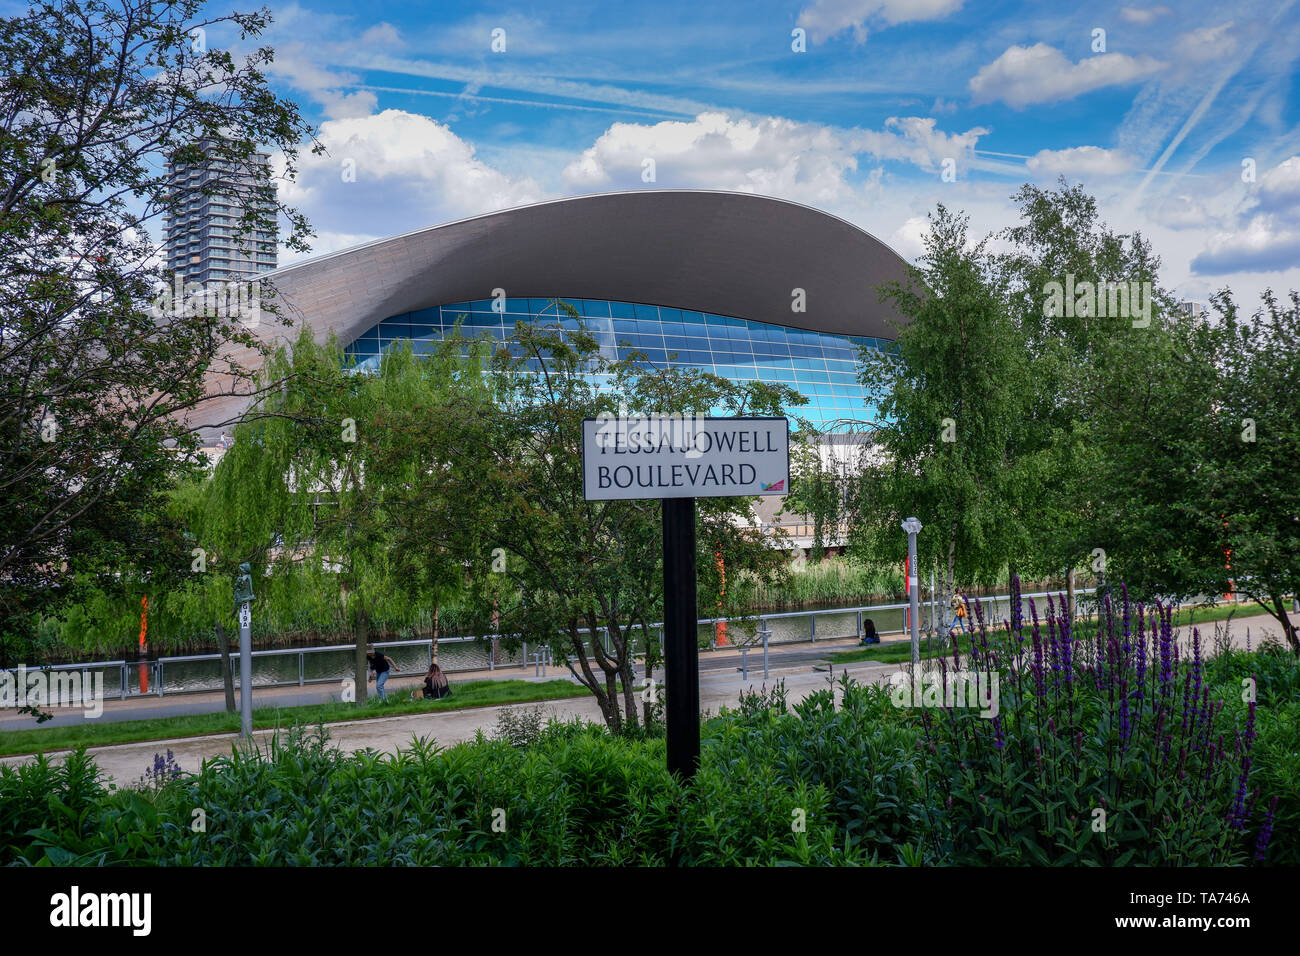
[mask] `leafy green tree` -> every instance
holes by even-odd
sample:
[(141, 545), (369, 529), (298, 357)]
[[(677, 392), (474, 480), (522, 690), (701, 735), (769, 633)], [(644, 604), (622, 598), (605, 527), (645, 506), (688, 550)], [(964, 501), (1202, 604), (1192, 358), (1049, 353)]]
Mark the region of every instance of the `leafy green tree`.
[[(297, 146), (311, 131), (294, 105), (267, 89), (264, 70), (273, 53), (264, 47), (240, 59), (205, 40), (226, 32), (250, 41), (270, 22), (265, 12), (203, 18), (200, 0), (52, 0), (0, 21), (0, 400), (0, 639), (0, 663), (27, 653), (38, 617), (67, 598), (73, 581), (92, 579), (103, 589), (132, 579), (123, 569), (149, 555), (171, 556), (163, 515), (167, 492), (197, 441), (191, 430), (218, 389), (205, 389), (205, 377), (214, 368), (227, 373), (228, 392), (248, 383), (247, 371), (232, 359), (231, 346), (259, 348), (253, 332), (238, 315), (212, 315), (213, 309), (150, 310), (159, 286), (169, 279), (158, 266), (149, 225), (184, 200), (167, 184), (166, 160), (191, 161), (215, 171), (225, 162), (253, 176), (252, 203), (241, 232), (272, 228), (278, 213), (289, 222), (288, 245), (303, 249), (307, 227), (301, 216), (276, 200), (273, 184), (248, 161), (258, 146), (281, 151), (292, 177)], [(200, 139), (213, 142), (211, 154), (197, 149)], [(224, 187), (215, 176), (204, 190)], [(274, 314), (269, 294), (263, 311)]]
[(1019, 490), (1032, 480), (1033, 472), (1016, 454), (1016, 432), (1027, 411), (1023, 341), (1007, 315), (985, 243), (970, 243), (967, 218), (940, 206), (932, 217), (921, 266), (911, 269), (909, 285), (892, 284), (883, 292), (910, 321), (899, 330), (893, 347), (883, 351), (863, 350), (859, 380), (878, 399), (881, 421), (876, 433), (879, 455), (868, 462), (853, 492), (850, 548), (871, 561), (902, 552), (905, 540), (899, 522), (910, 514), (919, 517), (925, 529), (918, 538), (918, 566), (939, 564), (945, 601), (957, 583), (994, 577), (1027, 546), (1029, 517), (1018, 505)]
[[(1100, 453), (1095, 426), (1104, 425), (1118, 394), (1167, 354), (1166, 325), (1175, 305), (1158, 280), (1160, 261), (1141, 234), (1117, 234), (1101, 221), (1095, 199), (1080, 186), (1061, 180), (1055, 189), (1026, 184), (1012, 197), (1020, 209), (1019, 221), (996, 235), (1004, 250), (990, 259), (1008, 316), (1023, 345), (1022, 364), (1029, 373), (1020, 380), (1027, 397), (1027, 410), (1014, 434), (1011, 453), (1025, 465), (1016, 497), (1024, 510), (1035, 515), (1028, 544), (1011, 562), (1022, 570), (1048, 576), (1075, 569), (1101, 545), (1096, 539), (1091, 482)], [(1149, 312), (1140, 316), (1130, 296), (1128, 315), (1102, 315), (1083, 292), (1121, 283), (1126, 292), (1150, 286)], [(1051, 303), (1047, 291), (1055, 282), (1064, 296), (1077, 289), (1070, 303)]]
[(356, 700), (363, 703), (367, 695), (365, 650), (375, 616), (410, 620), (423, 602), (438, 600), (427, 589), (430, 577), (405, 574), (390, 548), (397, 522), (386, 478), (404, 479), (421, 468), (413, 446), (402, 447), (400, 468), (391, 458), (372, 468), (371, 459), (377, 448), (393, 448), (385, 420), (395, 403), (426, 409), (441, 407), (428, 393), (441, 387), (437, 363), (419, 363), (408, 354), (386, 358), (379, 375), (354, 374), (334, 340), (320, 346), (305, 329), (291, 349), (281, 347), (269, 360), (264, 375), (283, 386), (266, 394), (249, 417), (235, 428), (233, 445), (216, 468), (198, 536), (230, 567), (246, 560), (254, 566), (267, 608), (291, 621), (298, 601), (321, 595), (355, 636)]
[[(446, 407), (393, 415), (392, 439), (420, 448), (428, 466), (393, 491), (404, 500), (392, 509), (404, 525), (392, 548), (397, 552), (434, 547), (461, 557), (467, 589), (463, 603), (480, 633), (495, 633), (506, 648), (549, 646), (596, 698), (608, 727), (617, 733), (639, 727), (634, 659), (644, 652), (647, 674), (658, 658), (657, 640), (648, 627), (662, 615), (662, 512), (658, 501), (586, 501), (583, 497), (581, 462), (582, 420), (606, 414), (704, 414), (721, 407), (735, 414), (779, 414), (783, 404), (798, 399), (789, 390), (758, 383), (735, 383), (691, 369), (650, 367), (635, 356), (618, 362), (602, 356), (599, 344), (567, 307), (561, 328), (519, 324), (513, 345), (494, 351), (485, 376), (462, 375)], [(701, 606), (713, 611), (722, 599), (715, 555), (721, 554), (727, 575), (749, 573), (770, 582), (784, 571), (784, 558), (753, 526), (748, 498), (699, 499), (697, 512)]]
[(1166, 329), (1164, 356), (1148, 364), (1113, 396), (1099, 420), (1097, 438), (1105, 453), (1093, 475), (1097, 517), (1094, 536), (1106, 544), (1111, 574), (1141, 596), (1191, 597), (1236, 591), (1253, 599), (1277, 619), (1292, 650), (1300, 654), (1295, 623), (1287, 609), (1287, 598), (1300, 592), (1300, 483), (1294, 479), (1300, 438), (1295, 399), (1300, 382), (1300, 295), (1292, 291), (1289, 309), (1268, 292), (1256, 313), (1243, 317), (1228, 293), (1215, 295), (1213, 317), (1185, 318)]

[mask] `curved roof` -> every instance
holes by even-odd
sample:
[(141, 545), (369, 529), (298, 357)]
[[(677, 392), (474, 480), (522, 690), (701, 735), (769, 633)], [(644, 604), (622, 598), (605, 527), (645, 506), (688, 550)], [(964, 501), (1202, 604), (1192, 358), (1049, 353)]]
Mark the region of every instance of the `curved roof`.
[[(641, 190), (581, 196), (512, 208), (426, 228), (303, 261), (268, 274), (288, 311), (323, 336), (331, 329), (346, 344), (385, 318), (428, 307), (489, 298), (498, 287), (509, 297), (555, 297), (605, 299), (688, 309), (831, 333), (894, 338), (889, 320), (901, 320), (890, 304), (880, 303), (876, 286), (906, 277), (904, 260), (882, 242), (844, 220), (800, 204), (747, 193), (692, 190)], [(793, 289), (805, 289), (806, 312), (792, 312)]]
[[(800, 204), (750, 193), (657, 189), (594, 194), (512, 208), (429, 227), (295, 263), (263, 276), (272, 283), (283, 316), (310, 328), (321, 342), (333, 331), (345, 346), (385, 318), (429, 307), (490, 298), (498, 287), (510, 298), (591, 298), (675, 307), (836, 334), (894, 338), (892, 323), (904, 321), (890, 304), (880, 302), (877, 285), (906, 278), (906, 262), (888, 246), (845, 220)], [(244, 412), (247, 398), (218, 401), (210, 411), (227, 423)], [(261, 361), (252, 350), (236, 348), (231, 356), (249, 368)], [(792, 311), (794, 289), (804, 289), (805, 312)], [(285, 336), (284, 327), (269, 324), (268, 335)], [(214, 434), (220, 430), (207, 423), (199, 431)]]

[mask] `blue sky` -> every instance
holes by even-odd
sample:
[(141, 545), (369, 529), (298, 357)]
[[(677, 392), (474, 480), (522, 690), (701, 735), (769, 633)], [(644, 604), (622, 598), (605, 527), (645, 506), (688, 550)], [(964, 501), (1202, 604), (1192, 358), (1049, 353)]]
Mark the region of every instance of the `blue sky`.
[[(731, 3), (695, 0), (652, 3), (269, 3), (276, 22), (264, 39), (277, 49), (272, 85), (300, 102), (330, 154), (303, 158), (300, 181), (284, 191), (314, 222), (316, 253), (525, 202), (615, 189), (682, 187), (746, 190), (799, 201), (845, 217), (913, 258), (920, 253), (926, 215), (939, 202), (967, 211), (980, 234), (1013, 222), (1011, 194), (1021, 182), (1052, 183), (1062, 174), (1089, 187), (1113, 227), (1144, 232), (1164, 261), (1164, 283), (1198, 301), (1226, 284), (1251, 306), (1262, 288), (1300, 288), (1300, 8), (1294, 0), (1153, 3), (977, 2), (973, 0), (807, 0)], [(648, 159), (654, 160), (654, 183), (642, 181)], [(350, 161), (356, 181), (340, 174)]]

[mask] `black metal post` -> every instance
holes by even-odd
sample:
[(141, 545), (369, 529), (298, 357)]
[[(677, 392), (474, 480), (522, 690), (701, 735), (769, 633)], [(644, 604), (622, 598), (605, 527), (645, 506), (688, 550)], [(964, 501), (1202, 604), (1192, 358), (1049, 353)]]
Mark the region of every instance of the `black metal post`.
[(663, 499), (664, 647), (667, 738), (667, 764), (670, 772), (686, 779), (693, 777), (699, 765), (700, 741), (696, 566), (695, 498)]

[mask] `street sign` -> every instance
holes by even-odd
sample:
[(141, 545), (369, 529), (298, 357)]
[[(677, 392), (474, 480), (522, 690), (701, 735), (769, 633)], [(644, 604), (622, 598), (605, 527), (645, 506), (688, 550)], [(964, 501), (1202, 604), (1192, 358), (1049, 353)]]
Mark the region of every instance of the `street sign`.
[(785, 418), (717, 418), (672, 415), (637, 417), (607, 416), (583, 421), (584, 498), (597, 501), (663, 499), (664, 653), (668, 770), (675, 775), (690, 779), (699, 767), (700, 745), (696, 559), (696, 498), (786, 494), (789, 486), (789, 427)]
[(788, 421), (783, 418), (722, 418), (670, 415), (634, 417), (611, 416), (583, 421), (584, 497), (588, 500), (630, 500), (787, 494), (789, 487), (789, 444)]

